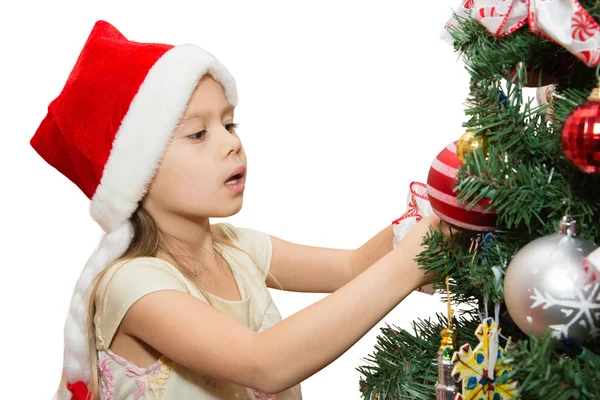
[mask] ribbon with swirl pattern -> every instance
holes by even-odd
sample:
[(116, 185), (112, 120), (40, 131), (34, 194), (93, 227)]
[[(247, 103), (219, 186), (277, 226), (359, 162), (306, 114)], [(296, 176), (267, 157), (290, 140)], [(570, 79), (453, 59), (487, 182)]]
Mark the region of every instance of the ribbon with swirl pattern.
[(410, 228), (424, 217), (432, 215), (433, 211), (429, 201), (425, 184), (420, 182), (411, 182), (407, 199), (407, 212), (402, 216), (392, 222), (394, 234), (393, 247), (395, 248)]
[[(470, 16), (478, 21), (491, 33), (498, 38), (509, 35), (526, 24), (533, 33), (555, 43), (559, 44), (587, 65), (591, 67), (599, 65), (600, 59), (600, 26), (585, 10), (577, 0), (461, 0), (460, 6), (455, 10), (455, 14), (460, 17), (466, 17)], [(458, 26), (458, 22), (453, 14), (446, 24), (441, 37), (451, 43), (453, 40), (447, 29), (451, 26)]]

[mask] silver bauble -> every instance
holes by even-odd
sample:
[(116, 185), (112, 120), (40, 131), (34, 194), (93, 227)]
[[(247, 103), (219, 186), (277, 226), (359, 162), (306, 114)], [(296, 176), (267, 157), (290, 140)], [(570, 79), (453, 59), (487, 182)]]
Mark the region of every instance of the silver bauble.
[(504, 281), (504, 294), (507, 310), (518, 327), (525, 333), (540, 337), (550, 328), (554, 329), (553, 336), (560, 339), (567, 338), (575, 343), (582, 344), (598, 338), (600, 334), (600, 283), (590, 279), (583, 266), (583, 259), (598, 246), (588, 240), (576, 237), (576, 224), (572, 219), (565, 217), (561, 222), (558, 234), (543, 237), (530, 242), (519, 251), (509, 264)]

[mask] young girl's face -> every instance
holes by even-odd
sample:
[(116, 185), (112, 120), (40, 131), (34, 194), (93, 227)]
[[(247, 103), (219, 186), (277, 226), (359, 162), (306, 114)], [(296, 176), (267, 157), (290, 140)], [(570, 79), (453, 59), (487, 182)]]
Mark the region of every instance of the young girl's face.
[[(226, 182), (237, 166), (247, 166), (246, 156), (240, 140), (233, 126), (234, 120), (234, 110), (226, 97), (222, 86), (207, 73), (201, 79), (192, 95), (187, 109), (180, 124), (175, 130), (164, 157), (143, 201), (143, 205), (155, 218), (161, 215), (173, 214), (190, 219), (201, 217), (225, 217), (235, 214), (241, 209), (243, 192), (235, 191)], [(246, 172), (240, 180), (245, 183)]]

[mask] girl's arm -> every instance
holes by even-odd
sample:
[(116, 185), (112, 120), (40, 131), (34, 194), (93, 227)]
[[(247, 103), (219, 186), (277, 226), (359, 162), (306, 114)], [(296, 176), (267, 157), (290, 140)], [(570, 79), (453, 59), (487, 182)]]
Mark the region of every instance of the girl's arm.
[(196, 371), (200, 371), (216, 378), (271, 393), (278, 393), (306, 379), (335, 360), (352, 346), (416, 288), (428, 281), (413, 259), (421, 250), (421, 239), (431, 224), (437, 225), (439, 219), (433, 216), (425, 218), (412, 228), (396, 248), (385, 255), (347, 284), (323, 299), (281, 321), (263, 332), (256, 333), (237, 320), (188, 294), (170, 290), (151, 292), (135, 302), (129, 309), (122, 322), (123, 332), (140, 339), (176, 362)]
[(368, 241), (357, 249), (353, 251), (353, 259), (351, 263), (352, 269), (352, 276), (354, 277), (359, 275), (386, 254), (393, 250), (394, 231), (392, 224), (387, 224), (384, 228)]

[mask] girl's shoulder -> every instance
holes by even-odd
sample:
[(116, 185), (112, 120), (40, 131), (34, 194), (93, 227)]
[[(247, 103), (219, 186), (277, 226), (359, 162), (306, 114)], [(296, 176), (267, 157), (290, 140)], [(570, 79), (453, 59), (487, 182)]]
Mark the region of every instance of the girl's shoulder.
[(102, 280), (105, 281), (109, 281), (116, 275), (126, 274), (130, 276), (144, 273), (148, 271), (157, 271), (164, 274), (173, 275), (177, 278), (184, 277), (177, 268), (166, 261), (156, 257), (148, 256), (141, 256), (139, 257), (133, 257), (120, 260), (109, 266)]
[(114, 294), (131, 291), (132, 287), (136, 287), (142, 290), (145, 288), (149, 289), (159, 286), (167, 286), (184, 291), (188, 291), (188, 287), (186, 279), (178, 269), (164, 260), (154, 257), (135, 257), (117, 261), (108, 267), (98, 283), (95, 299), (98, 304), (102, 302), (106, 297), (107, 292)]
[(154, 257), (136, 257), (128, 259), (120, 260), (107, 268), (100, 280), (95, 295), (95, 306), (94, 323), (96, 327), (97, 349), (105, 349), (109, 347), (119, 325), (130, 307), (139, 299), (149, 293), (159, 290), (171, 289), (190, 294), (190, 287), (185, 278), (176, 268), (165, 261)]

